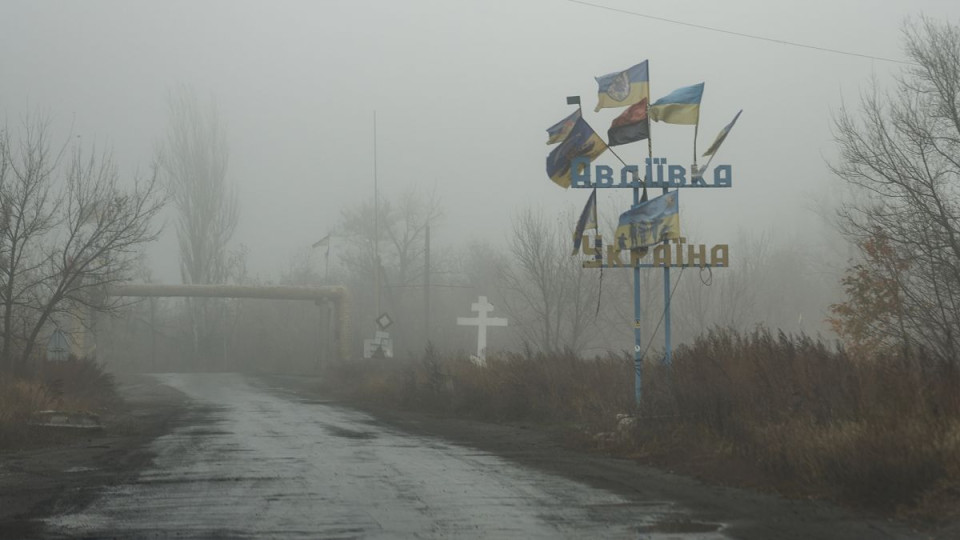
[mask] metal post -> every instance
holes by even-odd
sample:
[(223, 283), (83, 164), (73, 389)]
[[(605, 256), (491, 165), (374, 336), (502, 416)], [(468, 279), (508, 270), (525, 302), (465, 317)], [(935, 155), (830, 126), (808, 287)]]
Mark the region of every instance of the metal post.
[(671, 290), (670, 268), (666, 265), (664, 268), (664, 303), (665, 301), (664, 311), (665, 351), (664, 364), (670, 366), (672, 362), (671, 341)]
[(430, 339), (430, 226), (428, 221), (425, 227), (424, 273), (424, 341), (423, 345), (425, 351)]
[(151, 341), (151, 370), (156, 370), (157, 366), (157, 337), (156, 314), (156, 299), (152, 297), (149, 301), (150, 309), (150, 319)]
[[(664, 333), (665, 351), (664, 364), (670, 366), (672, 362), (671, 341), (671, 284), (670, 267), (664, 264)], [(663, 195), (668, 192), (668, 188), (664, 187), (662, 191)], [(664, 245), (669, 249), (669, 241), (664, 241)]]
[(320, 300), (313, 302), (318, 309), (318, 316), (316, 330), (315, 350), (316, 356), (314, 369), (317, 370), (321, 369), (324, 353), (324, 322), (329, 326), (329, 319), (324, 316), (324, 309), (329, 310), (328, 302), (321, 302)]
[[(634, 326), (635, 348), (634, 360), (635, 376), (635, 399), (638, 406), (640, 405), (642, 396), (642, 371), (643, 353), (641, 329), (641, 316), (642, 312), (641, 303), (640, 276), (640, 270), (639, 266), (633, 266), (634, 280), (634, 307), (635, 317)], [(640, 204), (640, 188), (634, 188), (634, 207)]]
[(382, 312), (381, 301), (381, 283), (380, 268), (379, 245), (379, 200), (378, 187), (377, 164), (377, 127), (376, 110), (374, 110), (373, 119), (373, 146), (374, 192), (375, 198), (374, 202), (375, 224), (374, 238), (375, 266), (375, 286), (377, 311), (373, 317), (379, 317)]

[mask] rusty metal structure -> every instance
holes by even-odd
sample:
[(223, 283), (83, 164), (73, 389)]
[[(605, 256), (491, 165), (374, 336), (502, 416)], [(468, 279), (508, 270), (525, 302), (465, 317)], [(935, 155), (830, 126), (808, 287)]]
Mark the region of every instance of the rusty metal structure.
[(319, 306), (330, 302), (334, 309), (334, 348), (337, 352), (337, 359), (342, 361), (349, 358), (348, 334), (349, 324), (348, 293), (344, 287), (336, 286), (312, 287), (278, 286), (205, 285), (119, 284), (110, 289), (109, 295), (119, 297), (196, 297), (219, 298), (248, 298), (315, 302)]

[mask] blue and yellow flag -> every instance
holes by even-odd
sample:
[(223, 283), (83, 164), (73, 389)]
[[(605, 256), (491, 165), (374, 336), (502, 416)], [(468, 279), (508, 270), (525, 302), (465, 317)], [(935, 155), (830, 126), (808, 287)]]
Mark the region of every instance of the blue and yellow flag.
[(574, 233), (574, 243), (572, 255), (576, 255), (580, 249), (584, 233), (587, 228), (597, 229), (596, 204), (596, 198), (597, 190), (594, 188), (577, 222)]
[(680, 235), (678, 196), (678, 191), (673, 191), (638, 205), (621, 214), (615, 235), (618, 247), (622, 250), (643, 248), (670, 239), (678, 239)]
[(733, 120), (721, 130), (712, 144), (703, 154), (703, 156), (711, 156), (715, 154), (738, 119), (742, 112), (742, 108), (735, 116)]
[(696, 125), (699, 120), (699, 109), (704, 87), (704, 82), (694, 85), (678, 89), (653, 103), (649, 108), (648, 115), (652, 120), (673, 124)]
[(606, 144), (582, 118), (578, 118), (564, 141), (551, 151), (546, 160), (546, 171), (551, 180), (565, 188), (569, 188), (571, 181), (571, 166), (573, 158), (586, 157), (591, 162), (608, 148)]
[(649, 85), (648, 60), (631, 67), (624, 71), (612, 73), (595, 78), (598, 84), (598, 103), (595, 112), (603, 108), (611, 108), (627, 106), (637, 103), (645, 98), (649, 99)]
[(577, 120), (581, 118), (581, 110), (578, 108), (577, 110), (559, 122), (547, 129), (548, 135), (547, 145), (558, 143), (563, 141), (571, 131)]

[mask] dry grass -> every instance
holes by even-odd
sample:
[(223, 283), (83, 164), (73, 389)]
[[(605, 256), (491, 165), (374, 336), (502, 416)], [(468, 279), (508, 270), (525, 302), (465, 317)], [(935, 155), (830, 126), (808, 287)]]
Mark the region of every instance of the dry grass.
[(477, 366), (465, 356), (441, 357), (429, 348), (423, 358), (415, 361), (373, 360), (343, 364), (328, 369), (326, 373), (327, 389), (343, 396), (380, 404), (440, 412), (489, 421), (532, 421), (583, 425), (612, 424), (616, 414), (632, 408), (632, 379), (626, 379), (632, 371), (623, 358), (603, 358), (585, 361), (570, 353), (548, 355), (541, 353), (505, 353), (488, 358), (486, 367)]
[[(935, 362), (922, 356), (854, 359), (807, 337), (775, 336), (763, 329), (747, 335), (718, 330), (701, 337), (692, 346), (678, 348), (672, 370), (659, 366), (649, 368), (652, 387), (661, 389), (650, 393), (642, 412), (675, 415), (666, 428), (690, 427), (726, 444), (730, 455), (752, 462), (771, 477), (809, 493), (821, 494), (888, 512), (912, 512), (930, 491), (960, 486), (960, 394), (960, 377), (956, 366)], [(664, 423), (640, 422), (634, 438), (642, 446), (649, 432), (664, 432)], [(673, 437), (667, 444), (697, 444), (687, 437)]]
[[(824, 496), (890, 513), (923, 517), (948, 517), (947, 509), (960, 507), (960, 371), (956, 366), (936, 363), (922, 356), (856, 359), (805, 336), (774, 335), (763, 329), (747, 334), (718, 330), (704, 335), (693, 344), (677, 348), (672, 368), (650, 363), (645, 366), (645, 398), (639, 409), (633, 403), (633, 360), (625, 355), (583, 360), (572, 354), (510, 353), (491, 357), (486, 367), (478, 367), (464, 357), (442, 357), (430, 350), (419, 360), (361, 361), (328, 368), (325, 379), (328, 389), (346, 397), (390, 406), (431, 411), (484, 420), (536, 422), (567, 427), (575, 435), (617, 432), (613, 435), (586, 438), (625, 455), (647, 457), (678, 469), (730, 481), (730, 471), (755, 477), (743, 482), (806, 496)], [(633, 413), (639, 417), (633, 426), (618, 432), (616, 414)]]
[(44, 362), (38, 365), (36, 376), (60, 401), (59, 406), (74, 411), (99, 412), (120, 402), (113, 376), (104, 370), (100, 364), (94, 359), (81, 358), (65, 362)]
[(47, 362), (39, 364), (33, 374), (26, 378), (16, 378), (0, 374), (0, 445), (0, 450), (20, 447), (31, 443), (33, 433), (27, 423), (36, 412), (46, 410), (65, 410), (75, 412), (102, 412), (119, 401), (112, 376), (105, 372), (94, 359), (80, 359), (67, 362)]

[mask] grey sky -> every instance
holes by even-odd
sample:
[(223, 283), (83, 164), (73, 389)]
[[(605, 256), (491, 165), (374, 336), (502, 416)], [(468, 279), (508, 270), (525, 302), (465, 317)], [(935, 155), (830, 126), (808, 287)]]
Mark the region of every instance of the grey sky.
[[(833, 185), (823, 160), (833, 155), (829, 113), (867, 87), (873, 74), (885, 85), (898, 65), (790, 47), (668, 24), (558, 0), (531, 1), (230, 2), (10, 2), (0, 3), (0, 114), (12, 122), (28, 109), (48, 112), (58, 130), (113, 148), (124, 172), (147, 169), (166, 123), (165, 94), (179, 84), (189, 84), (202, 96), (215, 96), (226, 120), (231, 147), (230, 176), (239, 186), (242, 217), (236, 240), (249, 246), (251, 271), (275, 277), (292, 254), (307, 247), (337, 222), (340, 208), (372, 195), (372, 122), (374, 108), (378, 115), (380, 184), (387, 197), (415, 184), (439, 190), (448, 212), (436, 235), (447, 243), (466, 236), (501, 241), (509, 228), (509, 216), (523, 205), (536, 204), (558, 212), (584, 204), (587, 192), (557, 188), (544, 174), (546, 128), (570, 112), (564, 96), (582, 94), (586, 119), (602, 134), (619, 110), (591, 111), (597, 98), (594, 77), (649, 59), (653, 99), (681, 86), (706, 80), (699, 141), (701, 152), (740, 107), (746, 110), (716, 162), (734, 164), (734, 189), (684, 192), (680, 213), (693, 241), (731, 242), (737, 228), (770, 229), (789, 235), (820, 220), (808, 207)], [(642, 2), (595, 0), (604, 5), (743, 32), (885, 57), (902, 58), (900, 27), (904, 16), (919, 14), (960, 20), (960, 3), (949, 1), (726, 1)], [(655, 154), (689, 166), (692, 127), (653, 125)], [(169, 226), (163, 241), (151, 253), (158, 278), (177, 280), (174, 230)], [(616, 215), (628, 206), (628, 193), (601, 197), (601, 214)], [(641, 144), (624, 147), (623, 157), (637, 163), (647, 152)], [(599, 163), (616, 164), (608, 153)]]

